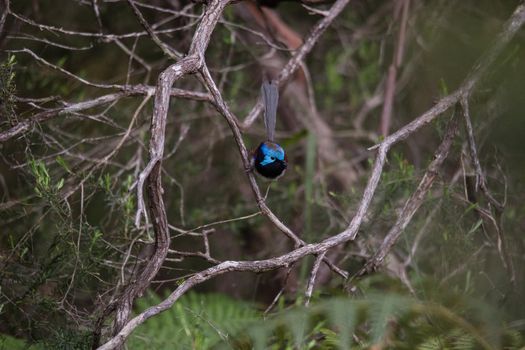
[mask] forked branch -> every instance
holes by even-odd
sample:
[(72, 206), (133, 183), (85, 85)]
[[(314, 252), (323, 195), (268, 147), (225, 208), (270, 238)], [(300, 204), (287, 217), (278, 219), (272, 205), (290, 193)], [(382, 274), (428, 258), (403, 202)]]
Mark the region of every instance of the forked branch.
[[(321, 256), (331, 248), (354, 239), (368, 210), (381, 176), (388, 152), (392, 146), (408, 137), (441, 115), (465, 97), (469, 96), (487, 69), (525, 21), (525, 7), (522, 3), (515, 11), (505, 26), (496, 43), (457, 90), (451, 94), (443, 98), (430, 109), (396, 132), (385, 138), (383, 142), (370, 149), (377, 149), (377, 153), (370, 177), (355, 215), (345, 230), (316, 244), (307, 244), (283, 255), (264, 260), (252, 261), (226, 261), (195, 274), (187, 279), (172, 292), (170, 296), (157, 305), (149, 308), (132, 319), (112, 338), (98, 349), (112, 349), (122, 344), (134, 329), (151, 317), (171, 307), (182, 295), (195, 286), (210, 279), (228, 272), (239, 271), (262, 272), (287, 267), (308, 255), (316, 255)], [(436, 158), (431, 164), (419, 187), (409, 200), (403, 211), (407, 214), (400, 218), (399, 223), (390, 236), (394, 240), (389, 240), (385, 243), (385, 247), (391, 247), (404, 227), (408, 224), (411, 218), (417, 210), (422, 198), (436, 177), (435, 173), (448, 153), (457, 127), (454, 119), (449, 125), (446, 137), (436, 152)], [(214, 85), (209, 85), (218, 105), (218, 109), (228, 115), (228, 110), (221, 100), (216, 99), (221, 95), (214, 89)], [(389, 248), (378, 251), (376, 262), (380, 263)], [(203, 68), (203, 74), (208, 85), (212, 82), (207, 69)], [(246, 163), (246, 151), (240, 143), (242, 162)], [(229, 116), (226, 121), (235, 125), (233, 116)], [(236, 135), (240, 141), (242, 135)], [(237, 129), (232, 128), (235, 134)]]

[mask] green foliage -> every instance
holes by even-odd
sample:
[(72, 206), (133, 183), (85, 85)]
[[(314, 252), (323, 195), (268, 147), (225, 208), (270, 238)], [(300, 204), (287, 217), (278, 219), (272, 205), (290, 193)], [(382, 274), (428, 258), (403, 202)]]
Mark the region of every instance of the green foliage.
[[(38, 224), (20, 233), (15, 225), (1, 238), (8, 242), (3, 258), (6, 263), (0, 273), (0, 280), (9, 282), (7, 288), (1, 288), (0, 307), (5, 326), (4, 331), (8, 330), (18, 335), (31, 333), (31, 338), (46, 348), (55, 349), (75, 349), (90, 348), (89, 331), (69, 328), (68, 317), (73, 316), (74, 311), (64, 309), (64, 301), (69, 297), (79, 297), (71, 291), (85, 289), (103, 276), (107, 268), (103, 259), (109, 257), (107, 243), (102, 240), (103, 234), (100, 228), (91, 225), (85, 220), (83, 212), (80, 221), (68, 202), (64, 200), (63, 193), (66, 177), (59, 175), (64, 171), (72, 173), (71, 167), (60, 155), (56, 160), (56, 164), (30, 158), (28, 162), (29, 180), (33, 183), (34, 200), (29, 199), (26, 205), (43, 206), (37, 213)], [(90, 318), (84, 314), (77, 314), (76, 319), (88, 323)], [(29, 212), (30, 219), (35, 215)]]
[(34, 189), (37, 196), (42, 197), (48, 197), (54, 195), (63, 187), (64, 183), (64, 178), (62, 178), (55, 184), (51, 184), (51, 178), (44, 162), (40, 161), (30, 160), (30, 168), (35, 179), (36, 184)]
[(19, 339), (8, 335), (2, 334), (0, 334), (0, 350), (43, 350), (42, 346), (28, 344), (24, 339)]
[(24, 339), (19, 339), (8, 335), (0, 334), (0, 350), (87, 350), (91, 349), (92, 341), (92, 337), (90, 332), (80, 332), (70, 329), (62, 329), (58, 328), (52, 331), (52, 336), (48, 337), (48, 339), (31, 344), (27, 343)]
[[(226, 296), (218, 294), (205, 294), (189, 293), (181, 298), (172, 308), (150, 319), (135, 331), (127, 343), (130, 349), (149, 349), (153, 348), (164, 349), (172, 348), (181, 349), (209, 349), (221, 342), (230, 343), (233, 335), (260, 317), (258, 311), (248, 303), (232, 299)], [(138, 301), (138, 311), (143, 311), (149, 306), (160, 302), (160, 298), (151, 293), (148, 297)]]
[[(458, 310), (452, 310), (436, 303), (424, 302), (398, 294), (384, 293), (356, 299), (340, 298), (331, 298), (318, 301), (307, 308), (296, 306), (281, 311), (264, 320), (259, 320), (243, 332), (244, 346), (233, 347), (237, 349), (247, 349), (246, 333), (256, 349), (309, 349), (313, 348), (318, 349), (367, 349), (376, 343), (391, 349), (452, 349), (457, 350), (496, 349), (495, 345), (490, 345), (486, 338), (485, 328), (481, 326), (489, 320), (477, 320), (467, 321), (458, 314)], [(514, 349), (525, 344), (503, 340), (502, 345)], [(517, 332), (505, 331), (509, 336)]]
[(399, 195), (405, 197), (412, 191), (415, 178), (414, 167), (400, 152), (392, 152), (390, 160), (390, 168), (383, 175), (383, 180), (381, 184), (382, 190), (386, 191), (385, 197), (396, 199)]
[[(204, 349), (368, 349), (374, 345), (380, 345), (389, 349), (411, 350), (416, 349), (428, 350), (435, 349), (468, 350), (505, 348), (516, 350), (525, 345), (521, 334), (515, 330), (502, 328), (502, 336), (498, 343), (491, 343), (488, 338), (487, 326), (491, 320), (475, 318), (475, 314), (491, 316), (472, 308), (488, 308), (484, 303), (473, 306), (466, 302), (453, 308), (433, 302), (426, 302), (400, 294), (374, 292), (365, 297), (356, 298), (334, 297), (316, 300), (308, 308), (296, 304), (286, 308), (280, 301), (278, 311), (263, 318), (253, 305), (216, 294), (198, 294), (192, 292), (182, 298), (170, 309), (146, 321), (131, 337), (128, 342), (130, 349), (155, 348)], [(156, 304), (161, 301), (157, 296), (151, 295), (139, 302), (139, 311), (145, 310), (148, 305)]]
[(54, 332), (54, 336), (45, 341), (37, 344), (43, 346), (44, 349), (63, 350), (88, 350), (92, 348), (92, 333), (88, 331), (81, 331), (69, 329), (59, 329)]

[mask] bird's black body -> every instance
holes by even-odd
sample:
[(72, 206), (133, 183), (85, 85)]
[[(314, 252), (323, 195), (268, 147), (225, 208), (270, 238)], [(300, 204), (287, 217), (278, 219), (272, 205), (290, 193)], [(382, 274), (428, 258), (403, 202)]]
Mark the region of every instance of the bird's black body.
[(265, 81), (261, 88), (265, 110), (264, 117), (268, 140), (260, 144), (254, 153), (252, 159), (252, 165), (259, 174), (269, 179), (276, 179), (283, 175), (287, 167), (287, 159), (283, 148), (278, 144), (274, 142), (274, 136), (276, 121), (276, 116), (278, 100), (278, 89), (276, 83)]
[(283, 149), (277, 144), (270, 141), (262, 142), (254, 153), (253, 158), (254, 167), (259, 174), (270, 179), (276, 179), (285, 174), (287, 166), (287, 159)]

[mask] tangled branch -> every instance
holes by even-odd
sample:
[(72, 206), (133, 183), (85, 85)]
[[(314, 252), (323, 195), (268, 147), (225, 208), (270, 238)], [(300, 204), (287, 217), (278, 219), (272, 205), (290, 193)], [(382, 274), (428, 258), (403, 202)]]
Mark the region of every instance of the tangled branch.
[[(269, 259), (256, 261), (226, 261), (195, 274), (187, 279), (167, 298), (159, 304), (149, 308), (129, 321), (116, 336), (98, 349), (111, 349), (122, 344), (135, 328), (149, 318), (169, 308), (185, 293), (198, 284), (228, 272), (238, 271), (262, 272), (285, 267), (308, 255), (318, 255), (322, 258), (329, 249), (354, 239), (365, 216), (378, 185), (388, 152), (395, 144), (405, 139), (441, 115), (453, 106), (469, 96), (490, 65), (525, 21), (525, 6), (520, 4), (506, 24), (496, 43), (456, 91), (443, 98), (427, 111), (371, 149), (378, 149), (372, 172), (355, 216), (345, 230), (316, 244), (306, 244), (286, 254)], [(365, 266), (363, 271), (381, 263), (417, 210), (437, 174), (438, 169), (449, 152), (457, 127), (457, 120), (452, 119), (442, 143), (436, 152), (435, 159), (429, 166), (418, 188), (407, 202), (399, 218), (377, 253)], [(204, 76), (204, 81), (214, 97), (216, 106), (231, 126), (235, 126), (235, 120), (226, 107), (205, 65), (199, 68)], [(242, 142), (242, 138), (237, 128), (231, 127), (241, 152), (241, 157), (246, 168), (248, 160), (248, 153)], [(280, 75), (281, 79), (289, 75), (294, 63), (289, 63)], [(253, 188), (259, 205), (265, 209), (254, 184)], [(286, 233), (290, 232), (277, 221), (273, 223)], [(336, 7), (333, 13), (339, 13), (342, 8)], [(289, 62), (299, 62), (300, 58), (296, 57)], [(248, 174), (250, 182), (254, 182), (253, 175)], [(300, 51), (306, 53), (310, 45)], [(289, 235), (290, 238), (297, 242), (294, 235)], [(315, 270), (311, 273), (315, 280)], [(333, 6), (341, 5), (342, 0)]]
[[(501, 222), (505, 201), (498, 201), (491, 191), (480, 161), (469, 109), (469, 102), (473, 93), (494, 62), (525, 22), (525, 4), (520, 4), (505, 24), (494, 44), (480, 59), (457, 89), (441, 99), (410, 122), (391, 134), (390, 129), (398, 72), (401, 66), (409, 18), (410, 0), (401, 1), (393, 10), (399, 14), (400, 28), (392, 61), (384, 86), (379, 83), (375, 96), (364, 103), (354, 125), (361, 125), (367, 112), (383, 103), (380, 128), (385, 137), (379, 143), (369, 148), (360, 161), (373, 154), (374, 158), (366, 184), (351, 220), (344, 219), (343, 230), (313, 244), (293, 226), (287, 224), (267, 202), (251, 169), (251, 155), (245, 142), (245, 133), (252, 130), (263, 105), (257, 101), (243, 118), (239, 118), (228, 104), (223, 88), (226, 72), (220, 79), (214, 76), (214, 67), (207, 62), (208, 47), (217, 26), (221, 21), (232, 34), (228, 40), (241, 40), (231, 29), (242, 30), (264, 41), (269, 48), (289, 54), (278, 72), (276, 82), (284, 88), (296, 72), (303, 71), (306, 81), (308, 106), (317, 119), (321, 119), (316, 106), (313, 85), (305, 60), (326, 31), (349, 4), (351, 0), (336, 0), (326, 11), (306, 6), (312, 13), (323, 17), (314, 24), (303, 42), (298, 34), (292, 35), (285, 49), (268, 35), (223, 19), (224, 10), (234, 1), (228, 0), (207, 0), (200, 15), (190, 14), (132, 0), (126, 2), (134, 16), (134, 23), (144, 30), (120, 34), (107, 34), (99, 2), (93, 1), (89, 4), (98, 25), (98, 32), (78, 31), (42, 24), (10, 10), (9, 1), (0, 2), (4, 11), (0, 18), (0, 34), (11, 19), (30, 28), (54, 34), (96, 40), (114, 45), (129, 58), (126, 80), (120, 84), (96, 82), (43, 58), (41, 51), (26, 48), (8, 51), (28, 58), (37, 64), (86, 88), (105, 92), (76, 102), (71, 96), (66, 101), (54, 96), (40, 99), (18, 99), (34, 111), (28, 118), (8, 121), (7, 126), (0, 134), (0, 143), (27, 141), (29, 133), (36, 133), (59, 151), (40, 161), (69, 153), (72, 148), (83, 142), (59, 128), (51, 129), (74, 141), (74, 145), (63, 146), (53, 134), (42, 131), (42, 127), (67, 116), (82, 116), (95, 109), (107, 109), (90, 118), (119, 129), (118, 133), (107, 137), (98, 135), (87, 141), (97, 145), (86, 155), (74, 155), (89, 164), (76, 163), (82, 179), (69, 179), (53, 188), (49, 199), (60, 203), (60, 210), (71, 214), (72, 194), (80, 190), (80, 220), (73, 244), (77, 255), (74, 265), (74, 272), (61, 303), (65, 304), (72, 289), (80, 259), (86, 196), (84, 185), (94, 172), (110, 164), (120, 172), (129, 171), (133, 174), (127, 196), (136, 199), (136, 207), (132, 204), (130, 224), (137, 236), (127, 238), (126, 247), (116, 247), (125, 261), (119, 266), (120, 278), (112, 297), (100, 296), (107, 300), (95, 327), (94, 348), (112, 349), (121, 347), (136, 328), (148, 319), (173, 306), (185, 293), (206, 281), (230, 272), (261, 272), (286, 269), (286, 280), (297, 262), (309, 256), (315, 257), (305, 291), (307, 307), (324, 268), (327, 275), (338, 275), (347, 283), (382, 266), (413, 219), (436, 180), (445, 161), (452, 152), (453, 142), (458, 132), (458, 112), (462, 114), (466, 131), (464, 148), (468, 150), (476, 178), (475, 190), (480, 189), (488, 204), (476, 208), (495, 229), (499, 255), (513, 282), (516, 278)], [(163, 165), (176, 151), (190, 128), (181, 124), (180, 135), (171, 152), (165, 152), (168, 125), (182, 118), (170, 114), (174, 102), (172, 97), (202, 102), (213, 115), (220, 115), (221, 134), (233, 137), (247, 181), (246, 191), (254, 195), (249, 201), (258, 207), (254, 214), (203, 224), (192, 230), (181, 229), (171, 225), (168, 215), (170, 205), (164, 193), (163, 178), (182, 187)], [(367, 223), (391, 149), (452, 109), (456, 108), (432, 160), (425, 169), (419, 184), (400, 208), (396, 219), (374, 253), (363, 254), (364, 264), (356, 273), (345, 271), (332, 255), (337, 249), (342, 250), (362, 236), (359, 231)], [(214, 225), (252, 218), (258, 215), (264, 216), (288, 244), (285, 252), (273, 253), (271, 258), (241, 261), (219, 259), (212, 255), (209, 240)], [(179, 261), (187, 257), (197, 257), (210, 266), (188, 276), (160, 303), (132, 317), (133, 304), (150, 286), (162, 268), (169, 268), (170, 254), (176, 256), (170, 261)], [(132, 96), (143, 96), (142, 100), (125, 127), (121, 127), (103, 113), (120, 100)], [(151, 41), (162, 52), (164, 61), (156, 66), (150, 64), (137, 53), (136, 47), (138, 39)], [(204, 249), (192, 251), (171, 247), (171, 240), (179, 236), (192, 236), (202, 240)], [(111, 160), (132, 138), (138, 145), (132, 159), (125, 164)], [(157, 76), (156, 85), (133, 83), (131, 63), (135, 61), (147, 78), (154, 72)], [(50, 46), (71, 50), (83, 50), (93, 46), (73, 46), (27, 35), (16, 35), (17, 40), (35, 40)], [(191, 39), (184, 43), (186, 51), (165, 38), (169, 35), (188, 28), (195, 28)], [(135, 242), (151, 244), (142, 256), (133, 257), (137, 263), (131, 270), (128, 265)], [(139, 125), (139, 114), (146, 109), (151, 95), (154, 99), (150, 123)], [(99, 348), (100, 337), (105, 320), (114, 315), (112, 332)], [(150, 9), (173, 17), (155, 22), (146, 15)], [(188, 19), (178, 27), (159, 29), (172, 18)], [(183, 78), (195, 84), (196, 88), (173, 88)], [(32, 164), (46, 176), (45, 164), (28, 161), (19, 168)], [(418, 237), (403, 267), (410, 263), (418, 244)], [(1, 208), (10, 208), (24, 201), (0, 203)], [(152, 229), (155, 235), (143, 240), (143, 234)], [(73, 173), (64, 162), (62, 172)], [(42, 176), (44, 185), (49, 185), (49, 177)], [(184, 215), (182, 193), (180, 215)], [(302, 1), (314, 6), (319, 1)], [(283, 289), (268, 308), (272, 308)], [(270, 10), (260, 10), (261, 17)], [(367, 134), (366, 139), (378, 139)]]

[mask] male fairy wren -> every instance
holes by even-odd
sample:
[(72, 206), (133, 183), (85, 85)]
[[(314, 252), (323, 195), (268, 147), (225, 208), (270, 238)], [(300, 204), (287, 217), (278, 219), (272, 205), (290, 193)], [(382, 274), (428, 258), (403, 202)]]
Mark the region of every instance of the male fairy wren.
[(267, 135), (267, 141), (261, 143), (255, 151), (252, 158), (252, 165), (259, 174), (269, 179), (276, 179), (283, 175), (287, 167), (287, 158), (283, 148), (278, 144), (274, 142), (274, 138), (276, 121), (276, 116), (279, 94), (277, 85), (271, 81), (264, 81), (262, 85), (261, 90), (263, 96), (264, 110), (264, 119)]

